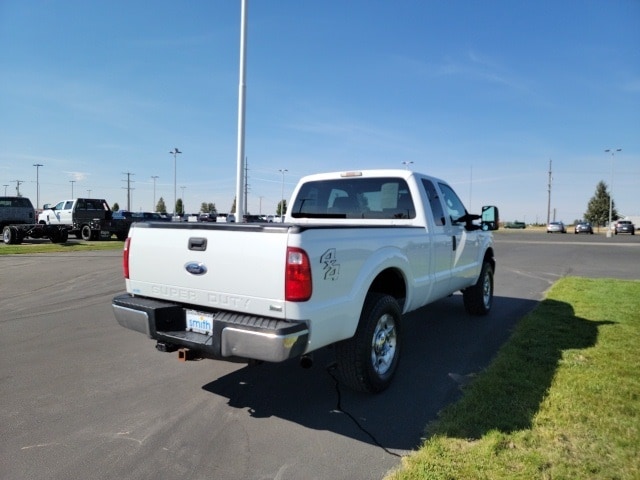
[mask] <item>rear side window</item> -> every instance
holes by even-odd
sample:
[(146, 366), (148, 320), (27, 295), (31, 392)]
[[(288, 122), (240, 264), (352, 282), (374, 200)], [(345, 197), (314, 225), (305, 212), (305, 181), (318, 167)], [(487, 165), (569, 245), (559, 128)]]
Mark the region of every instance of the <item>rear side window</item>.
[(407, 185), (404, 179), (396, 178), (352, 178), (318, 181), (304, 184), (293, 204), (290, 215), (294, 218), (340, 218), (363, 219), (408, 219), (415, 218), (415, 208)]

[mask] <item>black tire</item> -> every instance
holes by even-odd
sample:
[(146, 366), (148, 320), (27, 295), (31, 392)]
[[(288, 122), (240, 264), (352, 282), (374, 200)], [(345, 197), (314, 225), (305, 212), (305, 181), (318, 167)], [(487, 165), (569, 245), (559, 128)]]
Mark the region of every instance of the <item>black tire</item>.
[(5, 226), (3, 230), (3, 242), (8, 245), (20, 243), (19, 240), (19, 233), (17, 228), (13, 226)]
[(484, 315), (488, 314), (492, 306), (494, 286), (493, 277), (493, 268), (489, 262), (485, 260), (482, 267), (481, 272), (476, 284), (463, 290), (463, 300), (464, 306), (467, 312), (474, 315)]
[(80, 230), (81, 238), (86, 241), (92, 240), (93, 233), (89, 225), (83, 225)]
[(53, 230), (50, 236), (50, 239), (52, 243), (66, 243), (68, 239), (68, 230), (65, 228), (59, 228)]
[(397, 301), (392, 296), (376, 293), (369, 293), (366, 298), (355, 335), (352, 338), (336, 343), (337, 372), (342, 382), (346, 385), (355, 390), (364, 392), (375, 393), (383, 391), (390, 385), (399, 364), (401, 340), (400, 331), (401, 311)]

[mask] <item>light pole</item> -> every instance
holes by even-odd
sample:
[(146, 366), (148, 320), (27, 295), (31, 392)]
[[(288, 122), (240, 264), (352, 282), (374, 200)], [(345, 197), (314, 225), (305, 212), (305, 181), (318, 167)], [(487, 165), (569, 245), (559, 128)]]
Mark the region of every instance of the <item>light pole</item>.
[(70, 180), (71, 186), (71, 197), (73, 200), (74, 196), (74, 183), (77, 181), (73, 180)]
[(160, 177), (158, 176), (151, 176), (151, 177), (153, 181), (153, 206), (152, 210), (154, 213), (157, 209), (156, 200), (156, 180)]
[(40, 204), (39, 189), (39, 167), (43, 166), (43, 164), (41, 164), (37, 163), (32, 165), (36, 167), (36, 172), (37, 172), (36, 176), (37, 190), (37, 196), (36, 194), (37, 199), (36, 203), (37, 203), (36, 207), (36, 211), (38, 209)]
[(184, 216), (186, 213), (185, 203), (184, 196), (184, 191), (186, 188), (186, 186), (181, 186), (182, 194), (181, 193), (182, 207), (182, 212)]
[(174, 156), (174, 200), (173, 217), (177, 216), (176, 215), (177, 191), (177, 154), (181, 154), (182, 153), (176, 146), (172, 151), (168, 152)]
[(611, 153), (611, 182), (609, 196), (609, 208), (608, 223), (607, 228), (606, 237), (611, 237), (612, 208), (613, 181), (614, 173), (614, 154), (623, 150), (619, 148), (617, 149), (607, 149), (603, 151), (606, 153)]
[(409, 170), (409, 165), (415, 163), (412, 161), (403, 161), (402, 164), (405, 165), (405, 169)]
[(280, 170), (278, 171), (282, 173), (282, 179), (281, 200), (281, 223), (283, 222), (284, 210), (284, 183), (285, 173), (289, 171), (286, 169), (278, 169)]
[(3, 184), (4, 188), (4, 195), (7, 196), (7, 187), (10, 185), (6, 184)]

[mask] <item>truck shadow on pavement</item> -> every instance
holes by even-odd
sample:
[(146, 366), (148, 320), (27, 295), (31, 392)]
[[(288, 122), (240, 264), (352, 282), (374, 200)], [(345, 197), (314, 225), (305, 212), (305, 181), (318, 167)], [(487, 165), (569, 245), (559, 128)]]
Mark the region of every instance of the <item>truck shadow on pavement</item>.
[[(466, 380), (487, 367), (500, 347), (507, 341), (519, 320), (536, 305), (536, 301), (502, 297), (494, 297), (494, 309), (487, 317), (474, 317), (466, 314), (459, 297), (455, 295), (406, 315), (403, 322), (403, 349), (399, 369), (390, 388), (376, 395), (355, 392), (338, 383), (332, 375), (333, 352), (329, 347), (315, 352), (313, 367), (307, 370), (301, 368), (295, 361), (242, 368), (202, 386), (205, 391), (227, 398), (229, 406), (246, 410), (250, 416), (260, 418), (277, 417), (311, 429), (329, 431), (363, 442), (374, 444), (395, 455), (418, 447), (424, 438), (426, 425), (436, 419), (441, 409), (459, 399)], [(598, 327), (591, 322), (575, 318), (571, 312), (567, 317), (573, 341), (552, 353), (548, 369), (537, 385), (539, 393), (536, 397), (538, 405), (551, 382), (557, 362), (565, 348), (583, 348), (596, 342)], [(526, 427), (537, 410), (536, 404), (518, 420), (518, 428)], [(544, 343), (548, 326), (541, 325), (535, 341)], [(500, 418), (493, 418), (485, 428), (500, 428)], [(524, 375), (520, 372), (513, 372), (513, 378)]]

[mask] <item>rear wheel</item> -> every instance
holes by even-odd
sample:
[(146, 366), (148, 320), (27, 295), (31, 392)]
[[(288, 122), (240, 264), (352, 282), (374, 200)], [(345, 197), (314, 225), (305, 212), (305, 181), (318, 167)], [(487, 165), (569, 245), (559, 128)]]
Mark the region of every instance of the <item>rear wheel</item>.
[(493, 297), (493, 268), (489, 261), (484, 261), (481, 272), (476, 284), (463, 290), (463, 300), (466, 311), (471, 314), (478, 315), (486, 315), (491, 309)]
[(18, 238), (19, 240), (18, 230), (16, 227), (10, 226), (5, 226), (3, 230), (3, 242), (8, 245), (15, 244), (19, 243)]
[(400, 354), (400, 329), (401, 311), (397, 301), (392, 296), (376, 293), (369, 293), (366, 298), (357, 329), (353, 337), (336, 344), (337, 370), (342, 382), (355, 390), (374, 393), (383, 391), (390, 385), (398, 366)]
[(83, 240), (88, 241), (92, 239), (92, 231), (89, 225), (83, 225), (80, 232)]
[(67, 229), (63, 228), (53, 229), (49, 237), (52, 243), (65, 243), (68, 239), (68, 233)]

